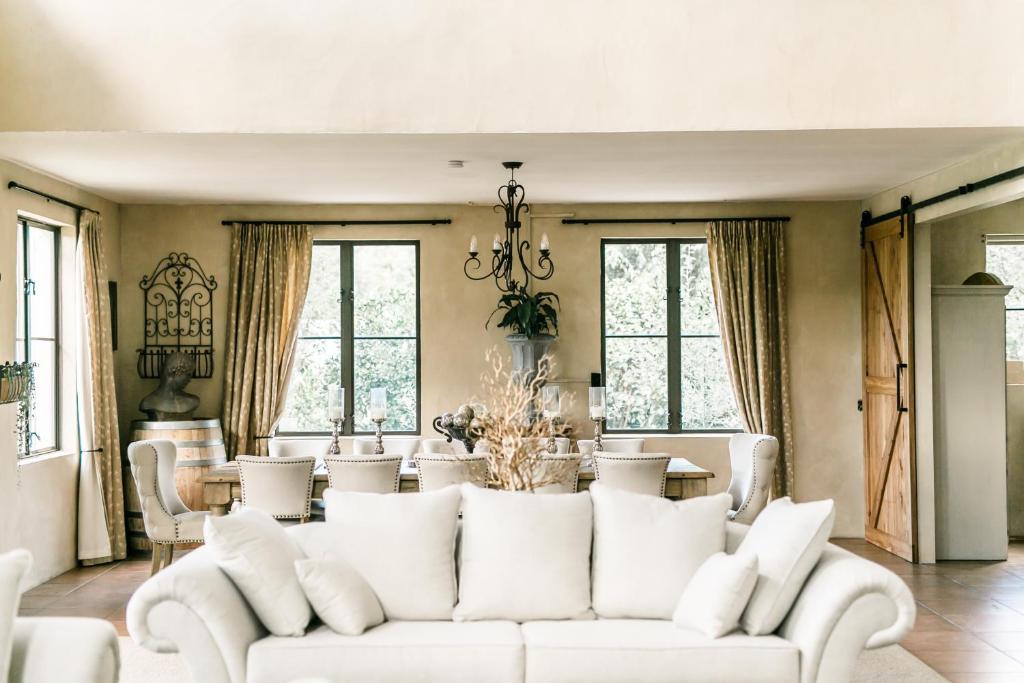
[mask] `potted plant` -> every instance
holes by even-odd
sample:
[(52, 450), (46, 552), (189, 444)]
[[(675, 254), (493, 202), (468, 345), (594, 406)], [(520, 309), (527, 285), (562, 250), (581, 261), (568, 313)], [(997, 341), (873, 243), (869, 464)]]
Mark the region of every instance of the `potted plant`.
[(558, 320), (556, 307), (560, 310), (560, 301), (556, 293), (544, 291), (530, 295), (523, 287), (517, 287), (511, 292), (500, 297), (498, 304), (485, 325), (486, 329), (497, 313), (504, 312), (496, 326), (512, 331), (506, 338), (512, 350), (512, 371), (523, 376), (524, 383), (529, 383), (538, 371), (538, 365), (555, 339), (558, 331)]

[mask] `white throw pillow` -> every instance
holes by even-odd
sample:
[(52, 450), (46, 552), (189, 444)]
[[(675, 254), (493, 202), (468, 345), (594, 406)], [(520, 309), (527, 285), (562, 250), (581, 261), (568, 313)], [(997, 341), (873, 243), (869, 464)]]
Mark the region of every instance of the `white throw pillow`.
[(460, 564), (459, 601), (454, 613), (455, 621), (498, 619), (521, 621), (548, 619), (593, 619), (590, 607), (590, 553), (592, 533), (592, 505), (589, 493), (539, 495), (528, 492), (495, 491), (464, 484)]
[(27, 550), (18, 549), (0, 555), (0, 683), (7, 683), (9, 673), (12, 648), (14, 623), (18, 612), (21, 594), (21, 582), (31, 566), (32, 556)]
[(729, 555), (721, 551), (709, 557), (699, 568), (684, 590), (675, 609), (673, 620), (677, 626), (695, 629), (712, 638), (719, 638), (736, 629), (742, 614), (754, 589), (758, 576), (756, 555)]
[(218, 566), (231, 578), (265, 627), (275, 636), (302, 636), (312, 615), (310, 607), (295, 572), (294, 561), (305, 558), (298, 545), (275, 519), (265, 512), (254, 508), (244, 508), (225, 516), (207, 516), (204, 525), (204, 538)]
[(388, 620), (450, 620), (457, 597), (455, 561), (455, 540), (461, 496), (457, 485), (430, 492), (387, 494), (344, 492), (328, 489), (324, 493), (327, 523), (323, 527), (323, 533), (300, 542), (311, 558), (342, 559), (366, 580), (379, 600)]
[(688, 582), (708, 557), (724, 550), (726, 514), (732, 499), (726, 493), (677, 501), (620, 490), (596, 483), (590, 487), (594, 505), (593, 610), (603, 618), (671, 619), (674, 608)]
[(348, 564), (339, 560), (305, 560), (297, 560), (294, 564), (298, 579), (314, 611), (329, 628), (342, 635), (361, 635), (366, 629), (383, 623), (384, 616), (380, 603), (369, 584)]
[(755, 520), (737, 550), (736, 555), (757, 555), (759, 579), (739, 624), (749, 635), (760, 635), (774, 632), (782, 622), (795, 601), (807, 578), (817, 563), (828, 540), (834, 522), (834, 504), (832, 499), (795, 505), (787, 496), (776, 500), (766, 507)]

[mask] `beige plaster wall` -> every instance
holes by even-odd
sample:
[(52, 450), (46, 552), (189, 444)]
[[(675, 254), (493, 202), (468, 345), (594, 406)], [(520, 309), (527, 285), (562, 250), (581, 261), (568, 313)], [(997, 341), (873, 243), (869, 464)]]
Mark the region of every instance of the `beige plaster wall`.
[[(860, 390), (858, 206), (850, 203), (814, 203), (643, 205), (536, 205), (526, 230), (550, 235), (557, 274), (543, 287), (558, 292), (562, 299), (560, 339), (553, 348), (558, 362), (557, 379), (582, 408), (590, 373), (600, 370), (600, 289), (599, 246), (601, 237), (699, 236), (702, 225), (656, 226), (562, 226), (559, 218), (544, 215), (573, 213), (578, 217), (626, 217), (790, 214), (786, 259), (789, 279), (789, 327), (793, 384), (793, 424), (797, 463), (797, 497), (801, 499), (836, 498), (838, 506), (836, 536), (862, 536), (861, 422), (855, 406)], [(141, 296), (136, 284), (170, 250), (191, 252), (221, 284), (214, 298), (216, 369), (214, 379), (194, 381), (189, 390), (201, 396), (203, 414), (219, 416), (222, 391), (223, 347), (228, 287), (230, 231), (219, 223), (225, 219), (273, 219), (298, 220), (450, 217), (454, 223), (444, 226), (316, 228), (318, 239), (420, 239), (422, 322), (422, 384), (421, 425), (428, 436), (432, 417), (479, 393), (485, 351), (494, 346), (504, 350), (503, 332), (482, 327), (498, 296), (492, 284), (468, 282), (461, 269), (471, 234), (485, 244), (501, 223), (489, 207), (445, 205), (409, 206), (215, 206), (126, 205), (122, 207), (122, 281), (120, 307), (122, 352), (118, 360), (118, 389), (122, 428), (127, 438), (128, 422), (141, 416), (136, 405), (156, 382), (138, 379), (132, 351), (142, 345)], [(653, 436), (648, 448), (682, 455), (717, 473), (710, 490), (724, 490), (729, 478), (727, 439), (719, 435)]]
[[(73, 342), (63, 347), (63, 402), (62, 449), (60, 453), (18, 462), (15, 455), (14, 421), (16, 412), (14, 405), (0, 406), (0, 551), (23, 546), (34, 554), (34, 566), (29, 578), (31, 584), (37, 584), (73, 567), (76, 562), (78, 452), (75, 437), (77, 423), (74, 416)], [(19, 290), (15, 275), (16, 227), (18, 212), (27, 212), (59, 224), (74, 225), (74, 211), (23, 192), (6, 189), (7, 183), (12, 180), (100, 211), (105, 224), (105, 246), (110, 278), (117, 280), (120, 261), (119, 206), (46, 176), (0, 160), (0, 323), (0, 363), (13, 359), (16, 303)], [(62, 241), (62, 268), (73, 268), (74, 229), (66, 228)], [(68, 299), (74, 292), (66, 292), (63, 314), (70, 314)]]
[(933, 238), (932, 259), (933, 285), (959, 285), (972, 274), (986, 269), (986, 248), (982, 239), (985, 234), (1011, 233), (1016, 234), (1024, 233), (1024, 200), (1018, 200), (979, 210), (932, 223)]

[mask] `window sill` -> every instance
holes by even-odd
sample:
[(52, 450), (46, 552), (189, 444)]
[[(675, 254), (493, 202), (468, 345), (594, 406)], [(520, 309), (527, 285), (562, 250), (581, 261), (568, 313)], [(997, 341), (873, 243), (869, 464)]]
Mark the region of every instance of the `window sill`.
[(17, 463), (19, 467), (30, 466), (57, 459), (73, 456), (77, 456), (77, 452), (67, 451), (55, 451), (18, 459)]

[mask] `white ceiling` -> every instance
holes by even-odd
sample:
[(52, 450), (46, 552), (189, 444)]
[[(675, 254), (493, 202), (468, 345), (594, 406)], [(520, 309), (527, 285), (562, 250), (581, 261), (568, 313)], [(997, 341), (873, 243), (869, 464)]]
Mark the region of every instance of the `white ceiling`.
[[(958, 162), (986, 150), (1024, 138), (1024, 128), (953, 128), (943, 129), (645, 133), (390, 135), (284, 134), (0, 133), (0, 157), (41, 171), (122, 203), (494, 203), (496, 187), (507, 178), (499, 162), (510, 159), (526, 162), (518, 176), (533, 202), (662, 202), (860, 199)], [(449, 159), (464, 159), (464, 169), (447, 168)]]

